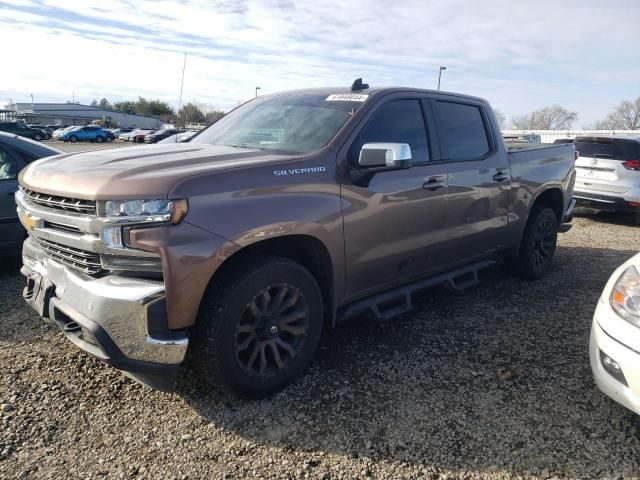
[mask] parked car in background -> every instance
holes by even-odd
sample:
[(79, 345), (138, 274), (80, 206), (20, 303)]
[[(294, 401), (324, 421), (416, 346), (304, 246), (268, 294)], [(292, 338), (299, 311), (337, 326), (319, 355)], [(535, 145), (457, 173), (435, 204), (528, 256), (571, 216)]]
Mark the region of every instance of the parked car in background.
[(27, 126), (30, 128), (33, 128), (41, 130), (44, 134), (45, 136), (45, 140), (47, 140), (51, 139), (53, 131), (45, 126), (39, 125), (31, 124)]
[(120, 138), (120, 135), (132, 132), (135, 129), (129, 128), (118, 128), (111, 131), (116, 139)]
[(112, 140), (114, 138), (112, 134), (99, 126), (93, 125), (88, 125), (65, 132), (61, 137), (61, 140), (72, 143), (80, 141), (87, 141), (101, 143)]
[(54, 131), (52, 137), (55, 140), (61, 140), (62, 136), (66, 133), (72, 130), (74, 130), (79, 128), (81, 127), (75, 126), (69, 126), (67, 127), (62, 127)]
[(19, 122), (2, 122), (0, 125), (0, 131), (9, 133), (38, 141), (44, 140), (46, 136), (42, 130), (37, 128), (29, 128), (26, 124)]
[(630, 212), (635, 214), (636, 222), (640, 224), (640, 137), (616, 135), (598, 135), (596, 136), (579, 136), (575, 138), (574, 146), (580, 157), (576, 160), (576, 171), (577, 175), (574, 196), (580, 205), (608, 211)]
[(614, 400), (640, 416), (640, 254), (637, 254), (617, 269), (610, 278), (598, 302), (593, 319), (590, 341), (590, 364), (596, 384), (601, 391)]
[(53, 125), (46, 125), (46, 128), (49, 128), (52, 132), (58, 129), (62, 128), (66, 128), (70, 126), (71, 125), (65, 124), (55, 124)]
[(144, 140), (144, 136), (149, 133), (156, 131), (151, 129), (143, 129), (139, 128), (133, 130), (130, 132), (120, 135), (120, 140), (130, 142), (135, 142), (135, 139), (141, 136)]
[[(367, 312), (380, 322), (412, 309), (412, 294), (443, 283), (459, 290), (478, 283), (478, 271), (503, 258), (518, 275), (531, 280), (541, 278), (551, 266), (559, 230), (571, 219), (575, 153), (572, 145), (527, 145), (507, 150), (489, 102), (465, 95), (405, 88), (365, 89), (358, 80), (351, 89), (313, 89), (260, 97), (238, 107), (186, 144), (166, 144), (146, 148), (142, 156), (126, 148), (77, 153), (46, 160), (22, 173), (16, 201), (22, 219), (38, 218), (45, 226), (31, 230), (23, 249), (26, 301), (77, 346), (147, 385), (170, 390), (185, 358), (193, 359), (194, 372), (242, 397), (261, 398), (281, 390), (308, 366), (325, 327)], [(497, 289), (489, 301), (505, 301)], [(65, 211), (69, 200), (76, 210)]]
[(199, 132), (194, 130), (189, 130), (184, 132), (172, 135), (158, 142), (162, 144), (169, 143), (181, 143), (189, 141), (193, 136)]
[(22, 168), (34, 160), (62, 153), (58, 150), (37, 142), (12, 134), (0, 132), (0, 256), (8, 255), (17, 256), (20, 252), (22, 242), (27, 235), (17, 216), (14, 195), (18, 188), (18, 175)]
[(128, 137), (130, 142), (137, 143), (143, 143), (147, 135), (155, 132), (157, 130), (153, 129), (140, 129), (135, 132), (131, 132), (133, 133)]
[(125, 142), (130, 141), (130, 137), (136, 132), (140, 129), (132, 129), (131, 131), (127, 132), (120, 132), (118, 136), (118, 139)]
[(103, 127), (103, 129), (106, 133), (107, 134), (107, 138), (106, 141), (109, 142), (110, 142), (116, 139), (117, 138), (115, 134), (114, 133), (114, 129), (106, 128)]
[(155, 132), (145, 135), (144, 140), (145, 143), (157, 143), (162, 140), (173, 135), (179, 134), (185, 131), (182, 129), (162, 129)]

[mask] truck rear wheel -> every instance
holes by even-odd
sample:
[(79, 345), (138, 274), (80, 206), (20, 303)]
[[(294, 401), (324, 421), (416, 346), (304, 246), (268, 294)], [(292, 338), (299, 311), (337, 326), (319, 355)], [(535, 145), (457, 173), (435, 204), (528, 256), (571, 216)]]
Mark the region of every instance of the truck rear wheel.
[(531, 210), (527, 224), (522, 238), (518, 257), (513, 262), (513, 266), (517, 274), (523, 278), (532, 280), (539, 279), (545, 274), (551, 263), (556, 247), (557, 240), (558, 220), (553, 210), (547, 207), (539, 206), (534, 206)]
[(205, 294), (192, 340), (191, 357), (196, 367), (210, 383), (225, 387), (239, 397), (256, 399), (266, 397), (281, 390), (300, 374), (310, 361), (319, 343), (323, 320), (323, 304), (320, 289), (313, 275), (301, 265), (286, 258), (274, 257), (250, 258), (223, 278), (215, 280)]

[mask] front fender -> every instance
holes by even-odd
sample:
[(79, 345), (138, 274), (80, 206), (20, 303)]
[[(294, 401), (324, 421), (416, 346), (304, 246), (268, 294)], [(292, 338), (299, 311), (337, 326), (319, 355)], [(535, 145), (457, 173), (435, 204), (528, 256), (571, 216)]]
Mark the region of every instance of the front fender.
[(241, 248), (236, 244), (191, 224), (184, 222), (178, 225), (165, 226), (132, 230), (130, 234), (130, 242), (135, 248), (158, 253), (162, 260), (167, 310), (167, 321), (169, 329), (179, 329), (193, 325), (205, 290), (212, 276), (222, 263)]

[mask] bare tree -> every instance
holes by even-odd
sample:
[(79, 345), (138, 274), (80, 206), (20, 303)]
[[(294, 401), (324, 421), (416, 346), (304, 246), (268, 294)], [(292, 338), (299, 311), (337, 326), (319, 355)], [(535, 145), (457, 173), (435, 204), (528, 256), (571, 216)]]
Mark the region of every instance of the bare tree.
[(500, 111), (496, 109), (494, 109), (494, 113), (496, 117), (499, 127), (503, 128), (505, 126), (506, 118), (504, 114)]
[(623, 101), (602, 121), (596, 122), (595, 127), (597, 129), (614, 129), (635, 130), (640, 129), (640, 96), (633, 101)]
[(512, 124), (517, 129), (555, 130), (570, 129), (572, 125), (577, 119), (577, 113), (568, 110), (558, 105), (552, 105), (523, 115), (517, 116), (512, 118)]

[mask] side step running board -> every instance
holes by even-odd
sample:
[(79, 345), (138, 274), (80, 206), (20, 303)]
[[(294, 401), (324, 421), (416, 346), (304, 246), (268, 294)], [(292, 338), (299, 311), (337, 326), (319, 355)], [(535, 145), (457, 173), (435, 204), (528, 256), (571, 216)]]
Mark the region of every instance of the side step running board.
[(483, 260), (458, 269), (414, 282), (355, 302), (338, 312), (337, 321), (341, 321), (363, 313), (368, 312), (378, 321), (385, 321), (413, 309), (412, 296), (416, 292), (440, 285), (444, 285), (455, 290), (462, 290), (478, 284), (478, 271), (496, 263), (492, 260)]

